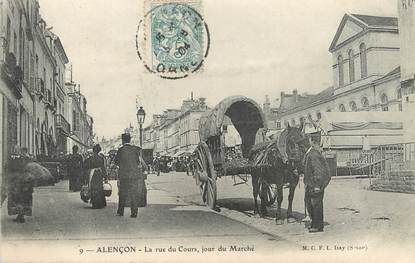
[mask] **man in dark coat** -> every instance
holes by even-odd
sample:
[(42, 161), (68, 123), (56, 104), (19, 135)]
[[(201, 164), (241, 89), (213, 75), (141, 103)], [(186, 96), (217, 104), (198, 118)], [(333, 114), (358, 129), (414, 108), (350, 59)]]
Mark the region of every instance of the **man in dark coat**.
[(298, 143), (305, 154), (304, 159), (304, 172), (305, 196), (305, 201), (308, 212), (311, 218), (311, 223), (309, 229), (309, 233), (322, 232), (324, 227), (323, 206), (324, 191), (327, 185), (329, 184), (331, 177), (328, 164), (326, 160), (322, 154), (311, 146), (309, 141), (306, 139)]
[(142, 152), (141, 148), (130, 144), (131, 138), (129, 134), (122, 134), (122, 140), (123, 146), (118, 149), (115, 159), (115, 164), (119, 166), (118, 176), (119, 182), (119, 198), (117, 214), (119, 216), (123, 216), (127, 198), (130, 200), (131, 214), (133, 218), (137, 217), (138, 211), (138, 207), (144, 207), (147, 203), (146, 199), (147, 193), (145, 182), (145, 176), (143, 171), (147, 169), (146, 165), (142, 157)]
[(80, 191), (82, 186), (83, 176), (83, 159), (81, 155), (78, 152), (79, 149), (77, 145), (72, 146), (73, 153), (69, 156), (67, 168), (68, 167), (69, 186), (69, 190), (72, 191)]

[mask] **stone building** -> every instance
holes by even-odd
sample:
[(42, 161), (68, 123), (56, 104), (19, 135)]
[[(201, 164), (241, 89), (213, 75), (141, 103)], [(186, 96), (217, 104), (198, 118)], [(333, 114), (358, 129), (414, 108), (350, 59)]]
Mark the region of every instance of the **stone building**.
[(76, 144), (79, 148), (81, 153), (86, 152), (90, 148), (92, 148), (93, 144), (94, 135), (93, 130), (93, 119), (87, 112), (87, 100), (84, 95), (80, 91), (80, 84), (77, 84), (71, 80), (65, 83), (66, 91), (66, 96), (67, 94), (66, 103), (65, 116), (68, 121), (70, 125), (70, 133), (68, 137), (66, 151), (68, 153), (72, 152), (72, 147)]
[(160, 114), (153, 115), (153, 119), (151, 124), (143, 129), (143, 149), (153, 149), (154, 152), (163, 155), (175, 156), (185, 152), (192, 152), (199, 142), (198, 127), (201, 114), (208, 109), (204, 98), (194, 99), (192, 94), (191, 98), (183, 101), (180, 109), (169, 109)]
[(56, 115), (63, 113), (63, 99), (65, 95), (62, 91), (65, 66), (68, 61), (64, 48), (58, 36), (53, 33), (39, 14), (40, 7), (38, 0), (0, 0), (0, 128), (2, 132), (0, 138), (0, 164), (2, 177), (5, 172), (10, 155), (18, 148), (27, 148), (30, 155), (40, 160), (50, 158), (56, 154), (57, 139), (56, 134)]
[(276, 126), (283, 128), (288, 124), (297, 125), (303, 122), (310, 124), (308, 120), (319, 120), (324, 112), (371, 111), (402, 111), (402, 95), (400, 81), (400, 69), (398, 23), (397, 17), (385, 17), (354, 14), (345, 14), (331, 43), (329, 50), (332, 55), (333, 86), (325, 88), (317, 94), (311, 95), (306, 94), (300, 95), (296, 89), (291, 95), (281, 92), (280, 105), (275, 111), (277, 111)]

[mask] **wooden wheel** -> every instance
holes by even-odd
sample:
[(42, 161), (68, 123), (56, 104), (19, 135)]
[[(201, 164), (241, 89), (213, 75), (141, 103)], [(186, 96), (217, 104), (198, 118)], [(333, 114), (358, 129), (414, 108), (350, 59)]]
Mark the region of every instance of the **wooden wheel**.
[(267, 182), (267, 181), (260, 178), (259, 180), (259, 184), (260, 188), (259, 191), (262, 203), (263, 201), (266, 206), (271, 206), (275, 201), (277, 197), (277, 190), (272, 187), (272, 185)]
[(205, 142), (200, 142), (194, 153), (195, 162), (195, 166), (194, 168), (196, 184), (200, 187), (203, 202), (205, 202), (208, 207), (212, 209), (216, 207), (217, 194), (216, 181), (216, 173), (214, 169), (213, 164), (212, 158), (208, 147)]

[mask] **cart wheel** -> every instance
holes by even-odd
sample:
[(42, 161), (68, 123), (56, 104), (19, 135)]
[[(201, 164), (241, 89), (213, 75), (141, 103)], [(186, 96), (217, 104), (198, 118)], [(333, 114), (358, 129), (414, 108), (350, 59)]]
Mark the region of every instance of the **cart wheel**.
[(216, 173), (213, 166), (213, 163), (209, 149), (205, 142), (200, 142), (194, 153), (195, 157), (195, 177), (196, 183), (200, 188), (203, 202), (205, 202), (208, 207), (212, 209), (216, 207), (217, 194), (216, 181)]
[(263, 201), (266, 206), (270, 206), (275, 203), (277, 196), (277, 194), (276, 189), (273, 188), (271, 184), (260, 178), (260, 182), (259, 183), (260, 187), (259, 191), (262, 203)]

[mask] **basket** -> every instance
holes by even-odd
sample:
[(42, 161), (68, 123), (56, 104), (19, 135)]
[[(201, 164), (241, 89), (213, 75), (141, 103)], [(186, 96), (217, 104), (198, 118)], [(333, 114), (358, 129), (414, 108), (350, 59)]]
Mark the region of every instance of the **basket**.
[(104, 183), (103, 186), (104, 195), (107, 197), (111, 196), (112, 192), (112, 185), (108, 183)]
[(81, 199), (86, 203), (88, 203), (88, 202), (90, 198), (90, 190), (88, 185), (83, 185), (81, 189), (80, 194)]

